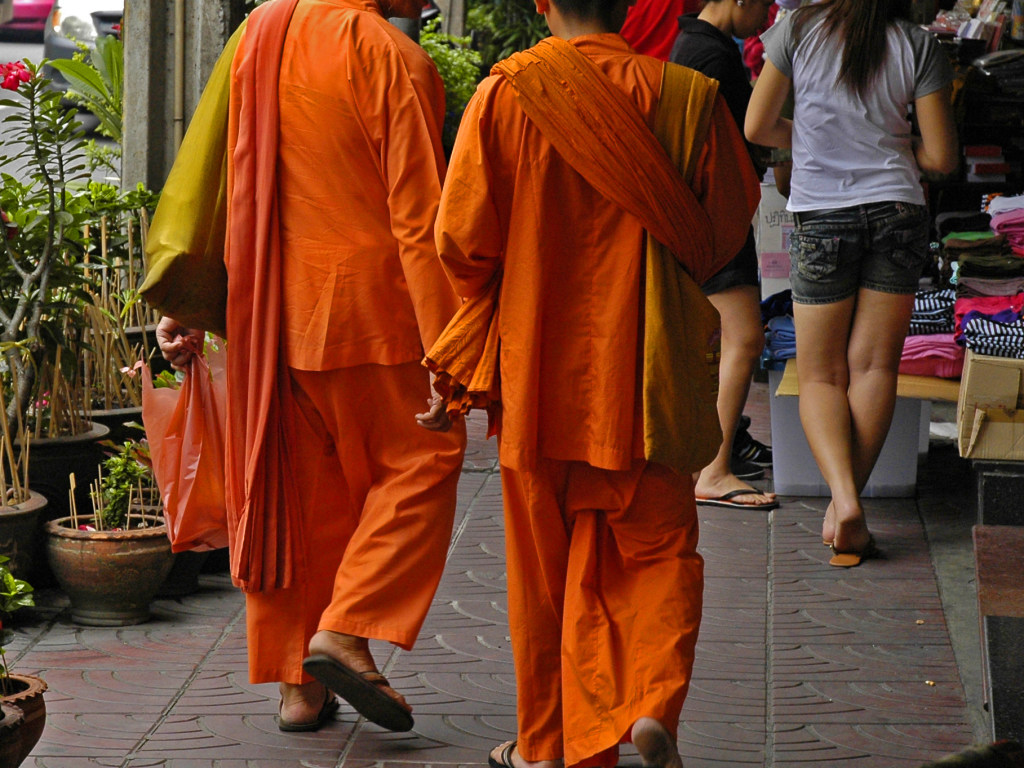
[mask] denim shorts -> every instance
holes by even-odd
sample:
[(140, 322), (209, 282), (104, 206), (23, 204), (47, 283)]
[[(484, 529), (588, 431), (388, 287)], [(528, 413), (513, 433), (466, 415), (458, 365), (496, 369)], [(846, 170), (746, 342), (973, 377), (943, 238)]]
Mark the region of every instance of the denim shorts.
[(912, 294), (917, 291), (919, 279), (927, 259), (930, 227), (928, 212), (925, 206), (901, 202), (881, 202), (843, 208), (800, 212), (794, 214), (795, 225), (790, 244), (792, 298), (796, 302), (806, 304), (834, 303), (851, 297), (861, 288), (896, 294)]
[(737, 255), (719, 271), (701, 285), (701, 289), (706, 296), (712, 295), (737, 286), (748, 286), (759, 287), (759, 273), (756, 247), (752, 228), (746, 242)]

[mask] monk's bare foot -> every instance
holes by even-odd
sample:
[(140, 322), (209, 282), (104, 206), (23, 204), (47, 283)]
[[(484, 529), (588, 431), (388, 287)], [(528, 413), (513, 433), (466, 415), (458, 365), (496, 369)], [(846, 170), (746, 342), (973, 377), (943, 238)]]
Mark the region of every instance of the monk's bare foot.
[(661, 723), (653, 718), (644, 717), (637, 720), (631, 731), (631, 740), (642, 758), (645, 768), (683, 768), (681, 757), (678, 753), (675, 739)]
[(562, 768), (564, 761), (560, 760), (547, 760), (532, 762), (524, 760), (515, 746), (515, 742), (510, 741), (501, 744), (492, 750), (489, 756), (489, 765), (505, 768)]
[[(321, 630), (314, 634), (309, 643), (309, 655), (325, 654), (358, 673), (379, 671), (369, 649), (369, 639), (327, 630)], [(403, 696), (389, 686), (380, 685), (380, 689), (395, 700), (405, 709), (411, 713), (412, 709)]]
[(695, 484), (695, 496), (699, 499), (720, 499), (737, 490), (748, 490), (754, 493), (738, 495), (729, 500), (734, 504), (739, 505), (761, 505), (773, 502), (777, 498), (775, 493), (759, 491), (730, 472), (716, 472), (712, 466), (707, 466), (700, 474)]
[(316, 680), (305, 684), (280, 683), (279, 688), (281, 699), (279, 716), (282, 721), (288, 723), (308, 723), (316, 720), (324, 705), (327, 694), (325, 687)]

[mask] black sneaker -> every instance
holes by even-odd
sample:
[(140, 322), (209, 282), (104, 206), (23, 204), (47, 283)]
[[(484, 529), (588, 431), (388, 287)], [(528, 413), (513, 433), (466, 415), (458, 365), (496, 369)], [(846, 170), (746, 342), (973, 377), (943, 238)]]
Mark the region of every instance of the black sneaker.
[(734, 439), (732, 454), (733, 461), (747, 462), (764, 467), (769, 467), (772, 463), (772, 448), (754, 439), (745, 429), (740, 429)]
[(731, 462), (731, 468), (732, 472), (738, 479), (745, 480), (758, 480), (764, 477), (765, 469), (751, 462), (738, 460), (733, 456)]

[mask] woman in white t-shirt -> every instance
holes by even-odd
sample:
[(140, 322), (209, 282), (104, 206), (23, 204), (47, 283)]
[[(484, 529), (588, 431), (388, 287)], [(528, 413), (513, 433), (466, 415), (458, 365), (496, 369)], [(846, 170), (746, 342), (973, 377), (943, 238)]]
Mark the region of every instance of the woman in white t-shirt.
[[(898, 365), (929, 238), (929, 218), (920, 181), (921, 172), (949, 173), (957, 167), (957, 145), (950, 101), (952, 69), (930, 34), (904, 19), (910, 6), (884, 0), (828, 0), (796, 10), (762, 35), (767, 59), (746, 111), (745, 132), (750, 142), (793, 149), (793, 168), (788, 210), (794, 213), (795, 228), (790, 249), (800, 395), (800, 416), (808, 442), (833, 496), (823, 522), (823, 541), (833, 548), (832, 566), (850, 567), (877, 553), (859, 499), (889, 430), (895, 402)], [(780, 115), (791, 86), (796, 102), (792, 121)], [(910, 109), (916, 116), (920, 136), (911, 135)]]

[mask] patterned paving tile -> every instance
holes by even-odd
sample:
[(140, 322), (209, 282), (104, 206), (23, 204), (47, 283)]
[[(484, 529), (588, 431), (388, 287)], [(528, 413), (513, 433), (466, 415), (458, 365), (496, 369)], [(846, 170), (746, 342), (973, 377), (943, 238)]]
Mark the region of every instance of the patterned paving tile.
[(853, 766), (860, 768), (917, 768), (923, 763), (960, 749), (971, 740), (969, 730), (963, 727), (934, 725), (876, 724), (863, 725), (839, 723), (840, 724), (782, 725), (775, 729), (773, 764), (777, 768), (832, 765)]
[(898, 679), (905, 680), (942, 681), (954, 683), (959, 680), (959, 674), (951, 646), (945, 643), (933, 645), (899, 644), (864, 644), (846, 645), (831, 643), (780, 644), (772, 646), (772, 676), (776, 682), (786, 682), (823, 679), (835, 681), (867, 680), (884, 681)]
[(890, 578), (875, 571), (879, 578), (841, 579), (792, 579), (774, 578), (772, 585), (772, 601), (775, 612), (799, 608), (807, 609), (819, 607), (876, 609), (924, 609), (934, 611), (941, 610), (941, 602), (933, 581), (922, 579)]
[(775, 723), (827, 723), (866, 724), (872, 723), (941, 724), (959, 725), (963, 720), (963, 698), (958, 683), (944, 682), (929, 687), (923, 679), (912, 682), (859, 682), (827, 681), (817, 680), (813, 682), (795, 682), (773, 686), (771, 706)]
[(705, 574), (704, 598), (703, 603), (705, 611), (715, 608), (729, 608), (752, 609), (764, 612), (767, 597), (768, 585), (767, 577), (755, 578), (737, 578), (722, 576), (710, 576)]
[(948, 641), (948, 634), (941, 610), (884, 610), (818, 608), (777, 610), (772, 617), (772, 636), (774, 640), (788, 643), (801, 642), (825, 643), (829, 642), (848, 643), (855, 639), (860, 643), (896, 643), (929, 644)]
[[(678, 734), (679, 751), (687, 768), (704, 768), (747, 765), (760, 767), (765, 765), (766, 738), (763, 721), (756, 719), (732, 722), (700, 721), (689, 720), (684, 714)], [(633, 765), (640, 765), (640, 760), (633, 760)]]

